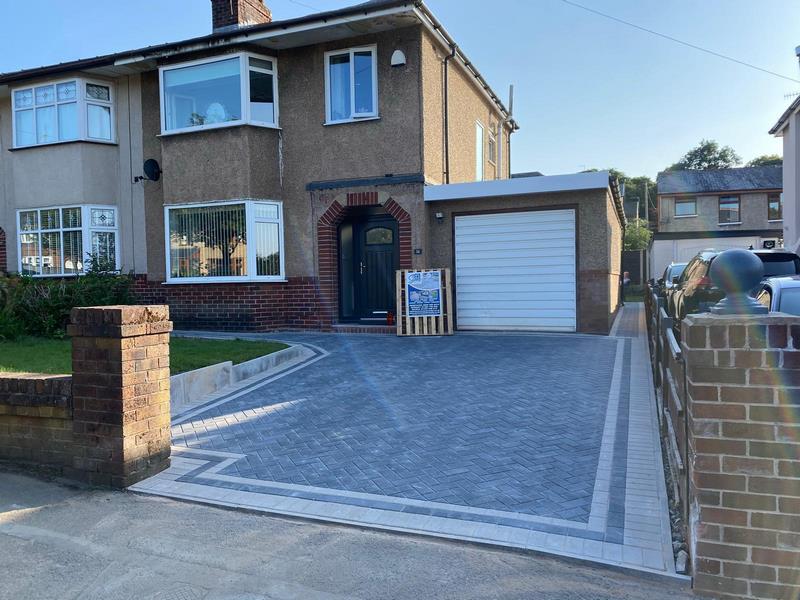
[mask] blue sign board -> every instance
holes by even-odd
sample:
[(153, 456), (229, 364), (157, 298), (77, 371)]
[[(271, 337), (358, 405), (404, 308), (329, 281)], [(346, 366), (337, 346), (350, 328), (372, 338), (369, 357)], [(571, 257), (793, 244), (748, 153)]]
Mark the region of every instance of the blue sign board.
[(409, 317), (442, 316), (441, 291), (441, 271), (436, 271), (415, 271), (406, 273), (406, 297)]

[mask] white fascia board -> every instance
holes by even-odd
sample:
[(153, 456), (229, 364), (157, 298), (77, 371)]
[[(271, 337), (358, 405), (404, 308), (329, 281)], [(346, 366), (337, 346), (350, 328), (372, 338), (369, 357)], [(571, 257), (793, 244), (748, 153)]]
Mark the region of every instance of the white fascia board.
[(605, 189), (609, 188), (609, 171), (604, 171), (598, 172), (529, 177), (454, 184), (426, 186), (424, 190), (424, 198), (426, 202), (430, 202), (490, 197), (507, 196), (584, 190)]

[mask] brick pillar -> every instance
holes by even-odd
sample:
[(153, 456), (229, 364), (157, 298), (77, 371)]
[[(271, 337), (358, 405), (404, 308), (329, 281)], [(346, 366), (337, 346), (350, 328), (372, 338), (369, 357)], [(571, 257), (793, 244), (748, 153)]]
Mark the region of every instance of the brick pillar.
[(151, 306), (116, 306), (77, 308), (72, 309), (68, 332), (72, 339), (73, 378), (72, 382), (73, 404), (74, 460), (70, 475), (93, 484), (124, 488), (169, 467), (170, 444), (169, 333), (172, 329), (167, 306)]
[(682, 331), (682, 347), (687, 367), (688, 393), (690, 492), (690, 532), (695, 590), (700, 594), (724, 598), (800, 598), (800, 318), (773, 314), (760, 316), (729, 316), (695, 315), (685, 318)]

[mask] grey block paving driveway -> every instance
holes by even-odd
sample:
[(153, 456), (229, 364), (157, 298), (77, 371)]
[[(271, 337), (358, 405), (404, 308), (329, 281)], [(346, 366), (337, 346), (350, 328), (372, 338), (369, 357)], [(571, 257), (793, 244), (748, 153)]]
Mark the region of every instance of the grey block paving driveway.
[(445, 338), (408, 338), (311, 334), (276, 334), (272, 337), (313, 348), (316, 356), (305, 365), (173, 418), (173, 468), (137, 486), (135, 490), (297, 515), (535, 549), (668, 573), (672, 571), (665, 520), (665, 501), (658, 449), (645, 447), (644, 464), (631, 426), (637, 422), (633, 405), (644, 392), (631, 376), (634, 351), (640, 352), (639, 312), (632, 308), (621, 321), (620, 336), (462, 334)]

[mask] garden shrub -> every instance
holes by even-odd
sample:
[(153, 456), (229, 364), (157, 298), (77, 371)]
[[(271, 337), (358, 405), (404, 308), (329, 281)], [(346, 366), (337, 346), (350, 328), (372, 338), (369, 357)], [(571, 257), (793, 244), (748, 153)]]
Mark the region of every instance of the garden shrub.
[(0, 312), (0, 337), (5, 336), (8, 340), (19, 334), (59, 338), (65, 336), (71, 308), (78, 306), (97, 306), (133, 303), (131, 290), (132, 278), (98, 268), (90, 268), (86, 274), (79, 277), (50, 279), (25, 276), (8, 278), (0, 284), (0, 299), (5, 298), (5, 306)]

